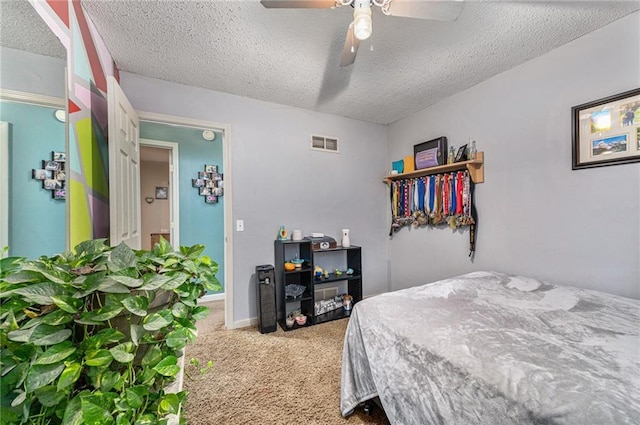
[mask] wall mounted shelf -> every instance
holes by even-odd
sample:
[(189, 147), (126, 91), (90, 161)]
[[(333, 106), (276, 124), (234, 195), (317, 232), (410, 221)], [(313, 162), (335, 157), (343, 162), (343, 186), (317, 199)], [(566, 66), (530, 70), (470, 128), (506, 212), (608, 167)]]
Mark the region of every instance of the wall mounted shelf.
[(476, 152), (476, 159), (466, 161), (423, 169), (400, 174), (394, 174), (385, 176), (383, 181), (389, 185), (392, 181), (420, 177), (428, 175), (438, 174), (467, 169), (474, 183), (484, 183), (484, 152)]

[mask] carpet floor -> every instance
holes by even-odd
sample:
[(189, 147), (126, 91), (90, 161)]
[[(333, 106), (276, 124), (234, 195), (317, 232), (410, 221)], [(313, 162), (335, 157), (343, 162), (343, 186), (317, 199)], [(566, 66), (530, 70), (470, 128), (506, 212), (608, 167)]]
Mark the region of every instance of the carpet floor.
[[(389, 423), (380, 409), (376, 408), (370, 416), (359, 410), (348, 418), (342, 418), (339, 407), (342, 343), (348, 320), (341, 320), (287, 332), (279, 328), (276, 332), (263, 335), (254, 327), (225, 331), (221, 301), (208, 304), (212, 311), (208, 317), (197, 324), (199, 332), (196, 342), (186, 347), (186, 373), (183, 388), (189, 392), (184, 414), (191, 425), (282, 424), (360, 424), (385, 425)], [(213, 368), (201, 375), (198, 368), (188, 364), (191, 358), (197, 358), (203, 366), (210, 360), (214, 361)]]

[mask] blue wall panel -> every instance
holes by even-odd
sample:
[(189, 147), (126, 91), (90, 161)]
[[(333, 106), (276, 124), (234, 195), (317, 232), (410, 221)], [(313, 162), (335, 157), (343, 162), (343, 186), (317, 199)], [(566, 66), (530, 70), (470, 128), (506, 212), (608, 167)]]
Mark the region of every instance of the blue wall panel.
[(198, 195), (198, 189), (192, 187), (192, 179), (197, 178), (198, 172), (203, 171), (205, 165), (218, 165), (218, 173), (224, 173), (223, 166), (223, 149), (221, 133), (217, 133), (214, 141), (207, 141), (202, 136), (202, 129), (176, 126), (142, 121), (140, 125), (140, 138), (168, 142), (174, 142), (179, 144), (180, 224), (180, 245), (202, 244), (206, 246), (204, 253), (210, 257), (220, 266), (216, 277), (224, 286), (224, 196), (218, 198), (219, 202), (215, 204), (205, 204), (203, 196)]
[(9, 122), (9, 254), (13, 256), (22, 256), (33, 259), (43, 255), (53, 255), (64, 251), (66, 247), (65, 222), (66, 201), (53, 199), (51, 191), (43, 189), (42, 181), (32, 179), (32, 169), (41, 169), (43, 160), (50, 160), (52, 151), (65, 151), (65, 124), (55, 119), (53, 108), (10, 102), (0, 102), (0, 121)]

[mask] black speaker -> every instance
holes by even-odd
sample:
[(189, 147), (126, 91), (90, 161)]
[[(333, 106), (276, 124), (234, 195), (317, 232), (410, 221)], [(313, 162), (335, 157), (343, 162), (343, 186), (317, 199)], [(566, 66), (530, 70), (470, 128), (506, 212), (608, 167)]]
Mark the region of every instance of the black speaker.
[(275, 277), (274, 267), (271, 265), (260, 265), (256, 267), (257, 307), (258, 328), (261, 333), (268, 333), (276, 331), (277, 325)]

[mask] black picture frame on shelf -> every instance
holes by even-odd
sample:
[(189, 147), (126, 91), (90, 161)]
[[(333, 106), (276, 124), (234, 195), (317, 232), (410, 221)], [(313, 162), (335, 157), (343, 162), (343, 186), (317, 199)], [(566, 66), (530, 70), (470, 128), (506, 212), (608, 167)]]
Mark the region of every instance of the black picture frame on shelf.
[(463, 145), (457, 150), (454, 161), (456, 163), (468, 160), (468, 145), (466, 144), (464, 145)]
[(572, 107), (571, 111), (572, 119), (572, 170), (640, 162), (640, 87), (622, 93)]
[(418, 170), (437, 166), (445, 164), (447, 148), (447, 138), (443, 136), (438, 138), (414, 145), (414, 153), (415, 169)]

